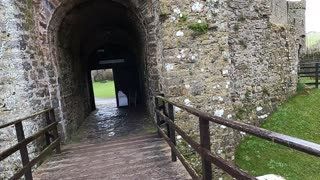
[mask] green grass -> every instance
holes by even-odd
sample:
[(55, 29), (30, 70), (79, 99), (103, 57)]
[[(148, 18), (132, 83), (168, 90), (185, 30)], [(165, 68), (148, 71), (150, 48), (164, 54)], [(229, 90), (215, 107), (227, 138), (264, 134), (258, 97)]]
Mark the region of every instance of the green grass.
[(320, 33), (309, 33), (311, 34), (307, 34), (306, 39), (307, 44), (307, 48), (320, 48), (316, 46), (319, 46), (320, 42)]
[[(308, 85), (305, 83), (314, 83), (316, 82), (314, 78), (306, 77), (300, 77), (299, 83), (298, 84), (298, 88), (302, 88), (302, 91), (305, 87), (306, 88), (310, 89), (315, 88), (315, 85)], [(301, 86), (303, 87), (300, 87)], [(301, 92), (301, 89), (300, 90)]]
[(306, 77), (301, 77), (299, 82), (304, 84), (307, 83), (315, 83), (315, 79), (314, 78)]
[[(243, 169), (255, 176), (259, 176), (267, 174), (275, 174), (283, 176), (288, 180), (311, 180), (320, 179), (320, 159), (288, 148), (283, 146), (272, 143), (258, 138), (250, 136), (237, 147), (236, 154), (236, 164)], [(270, 116), (262, 126), (263, 128), (303, 139), (320, 144), (320, 109), (320, 90), (311, 90), (309, 94), (302, 92), (293, 97), (285, 103), (274, 113)]]
[(94, 82), (93, 85), (94, 92), (94, 96), (100, 98), (111, 98), (116, 96), (115, 93), (114, 81), (109, 81), (105, 82)]

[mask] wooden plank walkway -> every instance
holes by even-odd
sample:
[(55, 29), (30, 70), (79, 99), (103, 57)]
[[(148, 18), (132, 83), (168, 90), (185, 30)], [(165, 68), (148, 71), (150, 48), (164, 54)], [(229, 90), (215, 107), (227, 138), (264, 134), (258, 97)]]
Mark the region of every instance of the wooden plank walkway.
[(143, 135), (96, 143), (88, 143), (74, 144), (63, 146), (61, 154), (55, 155), (37, 169), (34, 175), (34, 180), (76, 180), (121, 179), (170, 179), (191, 179), (191, 178), (180, 162), (171, 162), (171, 158), (170, 149), (163, 139), (159, 138), (154, 134), (149, 134)]

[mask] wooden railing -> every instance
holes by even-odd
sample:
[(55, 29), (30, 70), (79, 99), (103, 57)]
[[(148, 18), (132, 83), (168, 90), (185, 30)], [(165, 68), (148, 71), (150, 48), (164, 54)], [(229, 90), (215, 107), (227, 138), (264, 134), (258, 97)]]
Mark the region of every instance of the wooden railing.
[[(170, 146), (172, 151), (172, 161), (176, 161), (177, 156), (181, 162), (185, 167), (193, 179), (199, 179), (212, 180), (212, 164), (213, 164), (235, 178), (243, 180), (252, 179), (257, 179), (229, 162), (211, 152), (210, 147), (211, 144), (210, 139), (210, 129), (209, 127), (210, 123), (214, 123), (226, 126), (233, 129), (248, 133), (249, 134), (275, 143), (280, 144), (299, 151), (318, 157), (320, 157), (320, 145), (300, 139), (281, 134), (250, 125), (235, 121), (228, 120), (205, 113), (193, 108), (173, 102), (161, 96), (157, 96), (155, 99), (155, 108), (158, 132), (167, 142)], [(174, 122), (174, 107), (177, 107), (195, 116), (199, 117), (200, 140), (200, 144), (194, 140)], [(183, 156), (176, 146), (176, 132), (201, 156), (202, 166), (202, 177), (200, 177)], [(167, 133), (160, 127), (165, 124)]]
[[(57, 126), (58, 122), (56, 122), (54, 113), (54, 109), (48, 109), (29, 116), (3, 125), (0, 125), (0, 129), (8, 128), (14, 125), (15, 127), (18, 143), (6, 150), (0, 153), (0, 162), (7, 158), (9, 156), (18, 151), (20, 151), (21, 158), (23, 167), (10, 178), (10, 180), (15, 180), (20, 178), (24, 175), (26, 180), (32, 180), (32, 173), (31, 168), (42, 160), (54, 150), (52, 149), (56, 149), (56, 153), (61, 153), (60, 146), (60, 138), (58, 134)], [(29, 137), (25, 138), (22, 122), (29, 119), (35, 118), (42, 115), (45, 115), (46, 123), (46, 127), (45, 127)], [(46, 147), (40, 154), (40, 155), (30, 161), (29, 157), (29, 153), (27, 147), (27, 145), (42, 136), (45, 136), (46, 143)]]
[(314, 79), (314, 82), (308, 82), (304, 84), (311, 85), (315, 85), (316, 88), (319, 88), (319, 82), (320, 62), (306, 62), (304, 63), (300, 63), (300, 67), (299, 76), (302, 77), (308, 77)]

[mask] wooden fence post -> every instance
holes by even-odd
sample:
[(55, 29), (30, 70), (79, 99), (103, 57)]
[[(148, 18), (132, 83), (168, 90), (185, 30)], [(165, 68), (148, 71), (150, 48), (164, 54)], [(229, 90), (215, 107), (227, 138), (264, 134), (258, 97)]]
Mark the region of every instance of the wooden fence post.
[[(170, 120), (174, 123), (174, 109), (173, 105), (169, 103), (168, 106), (168, 116)], [(176, 146), (176, 137), (174, 128), (171, 126), (169, 127), (170, 135), (170, 139), (172, 143)], [(177, 161), (177, 157), (174, 151), (172, 149), (171, 152), (172, 161), (175, 162)]]
[(316, 88), (319, 88), (319, 63), (316, 63), (316, 78), (315, 76), (316, 83), (315, 81), (316, 85)]
[[(48, 112), (50, 121), (52, 123), (56, 122), (54, 111), (54, 109), (52, 109)], [(55, 140), (59, 138), (58, 128), (56, 125), (53, 130), (53, 139)], [(56, 153), (59, 154), (61, 153), (61, 150), (60, 141), (57, 145), (56, 149)]]
[[(48, 130), (47, 132), (45, 132), (46, 145), (49, 146), (51, 143), (51, 138), (52, 136), (49, 132)], [(52, 122), (51, 121), (49, 112), (46, 112), (45, 115), (46, 122), (46, 126), (49, 126)]]
[[(199, 118), (200, 134), (200, 143), (201, 147), (210, 151), (211, 150), (210, 135), (209, 124), (209, 120), (203, 119), (204, 118)], [(202, 160), (202, 166), (203, 180), (211, 180), (212, 178), (212, 164), (208, 161), (202, 156), (201, 158)]]
[[(158, 113), (156, 113), (156, 118), (157, 132), (159, 137), (161, 137), (161, 134), (159, 129), (157, 128), (160, 128), (160, 115), (159, 117)], [(154, 99), (155, 105), (155, 109), (158, 110), (159, 108), (159, 100), (155, 95)]]
[[(26, 144), (25, 144), (21, 146), (20, 151), (20, 152), (22, 163), (24, 167), (30, 162), (28, 153), (27, 146)], [(16, 133), (18, 142), (25, 140), (25, 137), (22, 122), (19, 122), (15, 124)], [(26, 171), (25, 175), (25, 179), (27, 180), (31, 180), (33, 179), (32, 176), (31, 168), (30, 168)]]
[[(166, 102), (164, 100), (163, 102), (163, 106), (162, 104), (163, 109), (163, 113), (167, 118), (168, 116), (168, 114), (166, 106)], [(170, 129), (171, 131), (169, 124), (167, 123), (166, 125), (167, 135), (170, 139), (170, 132), (171, 134)]]

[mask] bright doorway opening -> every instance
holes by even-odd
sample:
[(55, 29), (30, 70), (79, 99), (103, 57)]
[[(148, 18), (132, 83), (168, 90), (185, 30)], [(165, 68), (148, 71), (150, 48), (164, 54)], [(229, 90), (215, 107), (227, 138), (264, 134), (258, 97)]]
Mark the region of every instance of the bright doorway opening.
[(95, 105), (99, 105), (108, 104), (112, 106), (117, 106), (116, 101), (116, 95), (114, 79), (113, 70), (111, 69), (103, 69), (101, 70), (92, 70), (91, 73), (92, 84), (94, 97)]
[(112, 69), (105, 69), (101, 70), (92, 70), (91, 73), (93, 87), (94, 95), (95, 98), (104, 98), (102, 99), (109, 98), (116, 98), (115, 87)]

